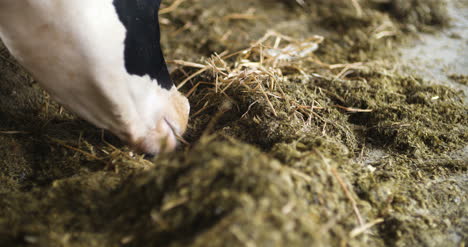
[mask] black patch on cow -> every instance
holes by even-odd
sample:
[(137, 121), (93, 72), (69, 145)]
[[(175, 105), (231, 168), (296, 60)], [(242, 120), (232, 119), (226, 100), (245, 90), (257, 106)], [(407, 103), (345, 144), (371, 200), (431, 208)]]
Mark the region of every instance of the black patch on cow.
[(170, 89), (173, 85), (163, 55), (160, 45), (160, 32), (158, 16), (158, 12), (161, 0), (114, 0), (113, 2), (120, 20), (127, 30), (125, 41), (125, 48), (124, 52), (125, 66), (128, 73), (140, 76), (149, 75), (151, 79), (156, 79), (161, 86), (166, 89)]

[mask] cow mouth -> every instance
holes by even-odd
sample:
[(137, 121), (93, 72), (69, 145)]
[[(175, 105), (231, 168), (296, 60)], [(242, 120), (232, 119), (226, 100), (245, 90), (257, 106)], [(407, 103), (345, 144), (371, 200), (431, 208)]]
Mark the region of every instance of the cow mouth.
[(173, 135), (177, 140), (186, 145), (190, 145), (189, 144), (182, 136), (178, 134), (177, 128), (169, 121), (165, 118), (164, 119), (164, 120), (171, 130)]

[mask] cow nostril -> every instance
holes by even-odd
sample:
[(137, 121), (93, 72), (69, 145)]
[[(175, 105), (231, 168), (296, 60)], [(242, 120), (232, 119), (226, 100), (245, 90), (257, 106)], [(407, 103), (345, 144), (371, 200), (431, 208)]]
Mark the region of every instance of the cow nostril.
[(153, 159), (156, 155), (155, 154), (145, 153), (144, 152), (143, 158), (147, 160)]

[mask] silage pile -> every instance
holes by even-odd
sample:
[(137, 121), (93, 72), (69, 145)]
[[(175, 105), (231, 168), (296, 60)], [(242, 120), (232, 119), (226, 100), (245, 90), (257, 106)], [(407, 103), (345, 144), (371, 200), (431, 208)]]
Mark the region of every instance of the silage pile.
[[(401, 1), (269, 1), (257, 0), (234, 2), (177, 0), (167, 3), (161, 14), (169, 58), (178, 87), (189, 97), (192, 107), (190, 126), (181, 149), (174, 153), (160, 156), (150, 161), (132, 153), (116, 141), (69, 115), (65, 115), (37, 89), (28, 89), (26, 96), (13, 97), (13, 103), (4, 98), (0, 110), (8, 120), (0, 123), (4, 133), (0, 138), (5, 148), (17, 147), (18, 151), (0, 151), (5, 158), (0, 179), (2, 186), (0, 201), (0, 243), (5, 245), (74, 246), (444, 246), (461, 246), (467, 239), (467, 183), (466, 146), (468, 138), (468, 108), (459, 93), (442, 86), (430, 86), (420, 79), (395, 73), (393, 48), (414, 29), (428, 30), (446, 22), (443, 10), (427, 12), (427, 7), (440, 7), (437, 1), (411, 1), (415, 8), (409, 8)], [(18, 89), (11, 72), (14, 65), (5, 63), (1, 98)], [(33, 110), (25, 116), (14, 116), (15, 106)], [(34, 118), (41, 127), (31, 123)]]

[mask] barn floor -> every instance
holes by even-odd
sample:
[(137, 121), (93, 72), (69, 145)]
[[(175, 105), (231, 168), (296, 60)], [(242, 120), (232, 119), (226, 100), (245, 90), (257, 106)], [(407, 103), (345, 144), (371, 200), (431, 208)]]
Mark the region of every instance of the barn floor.
[(221, 1), (213, 0), (165, 0), (160, 14), (165, 52), (174, 80), (189, 97), (192, 107), (190, 126), (179, 151), (147, 160), (131, 152), (114, 137), (77, 118), (53, 102), (0, 45), (0, 246), (338, 246), (465, 246), (468, 240), (468, 121), (466, 56), (468, 43), (468, 3), (464, 0), (451, 0), (448, 7), (440, 0), (308, 0), (302, 1), (268, 0)]

